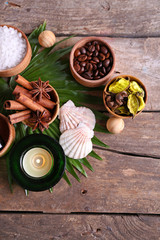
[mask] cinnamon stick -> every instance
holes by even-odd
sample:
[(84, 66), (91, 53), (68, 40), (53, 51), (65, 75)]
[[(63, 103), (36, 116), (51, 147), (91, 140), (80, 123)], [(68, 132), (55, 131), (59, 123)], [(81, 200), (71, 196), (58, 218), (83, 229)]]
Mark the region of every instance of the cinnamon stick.
[(27, 107), (20, 103), (16, 101), (12, 100), (8, 100), (4, 102), (4, 106), (3, 104), (5, 110), (23, 110), (27, 109)]
[(39, 110), (40, 112), (44, 112), (45, 110), (45, 116), (51, 116), (51, 113), (45, 108), (28, 97), (21, 93), (18, 93), (15, 98), (16, 98), (16, 100), (24, 105), (28, 108), (32, 110), (32, 111), (36, 111)]
[(31, 110), (27, 110), (23, 111), (9, 115), (8, 117), (11, 124), (14, 124), (25, 120), (30, 118), (31, 116)]
[[(56, 103), (50, 100), (45, 97), (41, 97), (43, 98), (40, 100), (36, 100), (37, 103), (48, 109), (53, 110), (51, 109), (55, 108), (53, 107), (59, 103)], [(22, 87), (17, 85), (14, 90), (13, 93), (13, 95), (18, 95), (16, 94), (21, 93), (30, 98), (32, 98), (32, 94), (31, 93), (30, 94), (28, 90)]]
[(29, 81), (28, 81), (20, 75), (17, 75), (15, 79), (15, 81), (24, 87), (29, 90), (32, 90), (33, 89)]

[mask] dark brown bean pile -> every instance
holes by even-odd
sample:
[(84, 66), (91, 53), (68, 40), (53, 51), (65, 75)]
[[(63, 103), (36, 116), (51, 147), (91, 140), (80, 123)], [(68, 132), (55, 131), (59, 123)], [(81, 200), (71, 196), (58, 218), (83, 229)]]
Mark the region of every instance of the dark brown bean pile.
[(77, 73), (81, 75), (83, 77), (90, 80), (97, 80), (104, 77), (105, 76), (109, 73), (112, 67), (113, 63), (113, 59), (111, 54), (108, 48), (102, 43), (98, 41), (94, 41), (86, 43), (86, 45), (82, 47), (77, 49), (74, 53), (74, 67)]

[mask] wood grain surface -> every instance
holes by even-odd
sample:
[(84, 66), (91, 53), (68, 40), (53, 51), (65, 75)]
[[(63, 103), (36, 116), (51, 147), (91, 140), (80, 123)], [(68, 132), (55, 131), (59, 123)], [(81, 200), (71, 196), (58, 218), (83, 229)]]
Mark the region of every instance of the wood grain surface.
[(159, 240), (160, 232), (159, 226), (160, 224), (160, 220), (158, 217), (139, 215), (128, 216), (126, 215), (83, 215), (69, 215), (29, 214), (6, 214), (2, 213), (0, 216), (1, 227), (0, 232), (0, 239), (11, 240), (11, 239), (24, 240), (36, 239), (43, 240), (96, 240), (153, 240)]
[[(81, 37), (94, 35), (104, 37), (108, 43), (112, 46), (116, 56), (116, 66), (114, 76), (120, 74), (129, 74), (138, 78), (147, 86), (148, 96), (148, 101), (144, 112), (134, 119), (125, 120), (125, 128), (123, 132), (117, 135), (96, 133), (96, 136), (109, 145), (110, 149), (99, 148), (94, 150), (103, 158), (102, 162), (88, 157), (94, 168), (94, 172), (87, 170), (88, 179), (78, 174), (81, 180), (80, 184), (70, 176), (73, 187), (69, 187), (63, 179), (54, 187), (52, 195), (48, 191), (36, 193), (32, 192), (26, 197), (23, 190), (14, 182), (13, 187), (13, 195), (10, 191), (7, 178), (6, 160), (0, 160), (0, 239), (33, 240), (37, 239), (68, 240), (90, 240), (94, 239), (103, 240), (160, 240), (160, 183), (160, 152), (159, 148), (160, 142), (160, 103), (159, 99), (160, 85), (160, 60), (159, 56), (160, 46), (160, 34), (159, 30), (160, 14), (160, 0), (151, 1), (139, 0), (98, 0), (67, 1), (49, 0), (44, 1), (40, 0), (16, 0), (10, 1), (0, 0), (0, 24), (8, 24), (16, 26), (27, 34), (42, 23), (46, 18), (48, 30), (52, 30), (56, 35), (57, 41), (71, 34), (76, 34), (77, 36), (64, 43), (59, 47), (63, 47), (75, 44)], [(99, 105), (94, 107), (107, 114), (103, 105)], [(102, 95), (102, 92), (95, 92), (95, 96)], [(105, 127), (105, 122), (100, 123)]]
[(28, 197), (26, 197), (23, 190), (17, 185), (14, 183), (13, 188), (14, 192), (11, 195), (7, 181), (7, 177), (6, 168), (4, 162), (0, 162), (0, 209), (7, 211), (36, 211), (52, 213), (90, 212), (121, 213), (149, 213), (160, 214), (160, 202), (159, 179), (160, 161), (158, 159), (143, 157), (138, 157), (97, 149), (96, 152), (103, 158), (102, 162), (89, 158), (96, 172), (87, 171), (88, 179), (80, 175), (81, 183), (77, 183), (72, 177), (72, 187), (69, 187), (62, 179), (53, 189), (53, 193), (51, 194), (47, 191), (38, 193), (30, 192)]
[(31, 32), (41, 22), (45, 19), (47, 19), (48, 27), (49, 28), (59, 35), (69, 34), (88, 35), (95, 35), (124, 36), (137, 36), (135, 37), (144, 36), (159, 36), (159, 23), (160, 19), (159, 0), (146, 1), (144, 0), (113, 0), (103, 0), (95, 1), (87, 0), (83, 1), (51, 0), (27, 0), (29, 1), (21, 0), (14, 0), (6, 2), (6, 0), (1, 0), (0, 7), (0, 21), (7, 24), (15, 25), (27, 33)]

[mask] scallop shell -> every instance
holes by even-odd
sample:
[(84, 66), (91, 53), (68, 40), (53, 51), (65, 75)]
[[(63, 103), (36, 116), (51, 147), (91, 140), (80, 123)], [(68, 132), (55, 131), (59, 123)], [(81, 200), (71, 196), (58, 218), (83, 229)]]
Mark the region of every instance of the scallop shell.
[(79, 121), (85, 124), (92, 130), (94, 129), (96, 123), (96, 119), (94, 114), (89, 108), (83, 107), (78, 107), (76, 108), (77, 110), (77, 119), (79, 119)]
[(87, 125), (91, 130), (94, 129), (96, 121), (95, 116), (91, 110), (85, 107), (76, 107), (72, 101), (70, 99), (68, 102), (63, 105), (60, 109), (59, 117), (60, 121), (60, 131), (63, 132), (69, 129), (73, 129), (77, 127), (80, 122), (81, 122)]
[(73, 129), (77, 127), (80, 121), (76, 118), (76, 113), (75, 113), (76, 108), (74, 104), (74, 103), (70, 100), (64, 104), (60, 109), (59, 113), (60, 125), (60, 132), (62, 133), (67, 130), (69, 129)]
[(64, 151), (66, 156), (71, 157), (69, 158), (80, 159), (86, 157), (92, 150), (92, 143), (91, 139), (94, 135), (94, 134), (93, 130), (89, 129), (85, 124), (81, 123), (80, 123), (76, 129), (70, 129), (65, 131), (60, 137), (60, 138), (59, 142), (62, 147)]

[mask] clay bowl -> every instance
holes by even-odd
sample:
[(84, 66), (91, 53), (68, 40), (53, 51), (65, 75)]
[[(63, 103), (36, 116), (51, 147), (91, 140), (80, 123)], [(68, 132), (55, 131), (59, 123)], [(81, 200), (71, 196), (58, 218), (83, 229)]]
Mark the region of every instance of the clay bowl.
[[(59, 97), (55, 89), (50, 85), (49, 85), (52, 89), (51, 93), (50, 91), (49, 94), (50, 95), (52, 102), (53, 100), (56, 104), (57, 103), (54, 107), (52, 111), (51, 109), (51, 120), (47, 123), (50, 124), (56, 119), (56, 118), (59, 112), (59, 106), (60, 100), (59, 102)], [(33, 127), (33, 126), (28, 120), (28, 119), (22, 122), (28, 126)]]
[(11, 125), (7, 117), (2, 114), (0, 114), (0, 135), (5, 143), (5, 147), (0, 151), (0, 157), (1, 157), (7, 153), (12, 145), (14, 141), (15, 137), (15, 129), (13, 125)]
[[(110, 84), (116, 80), (118, 78), (123, 78), (130, 77), (131, 82), (132, 81), (136, 81), (143, 89), (145, 93), (144, 99), (145, 105), (147, 101), (147, 90), (144, 84), (137, 78), (133, 76), (127, 75), (120, 75), (115, 77), (114, 78), (107, 82), (107, 83), (104, 89), (103, 94), (103, 99), (104, 105), (108, 112), (112, 114), (113, 116), (125, 119), (126, 118), (130, 118), (133, 116), (131, 115), (120, 115), (113, 112), (107, 105), (105, 101), (105, 95), (106, 97), (105, 90), (106, 92)], [(136, 116), (140, 114), (143, 110), (143, 109), (137, 113)]]
[(0, 26), (4, 26), (11, 27), (15, 29), (22, 34), (23, 37), (26, 41), (27, 47), (26, 54), (23, 59), (17, 66), (4, 70), (0, 70), (0, 77), (10, 77), (18, 74), (24, 70), (29, 64), (31, 59), (32, 53), (31, 47), (29, 42), (25, 34), (19, 29), (13, 26), (7, 25), (0, 25)]
[[(99, 37), (85, 37), (76, 43), (72, 49), (71, 53), (70, 54), (70, 69), (72, 74), (76, 81), (83, 85), (87, 87), (97, 87), (102, 85), (106, 83), (109, 78), (110, 78), (114, 71), (115, 65), (115, 55), (112, 48), (111, 47), (105, 40)], [(74, 58), (74, 54), (75, 50), (85, 45), (87, 42), (94, 41), (94, 40), (98, 41), (105, 45), (109, 50), (112, 56), (113, 60), (112, 66), (110, 72), (105, 76), (104, 77), (97, 80), (91, 80), (84, 78), (79, 74), (76, 71), (73, 65)]]

